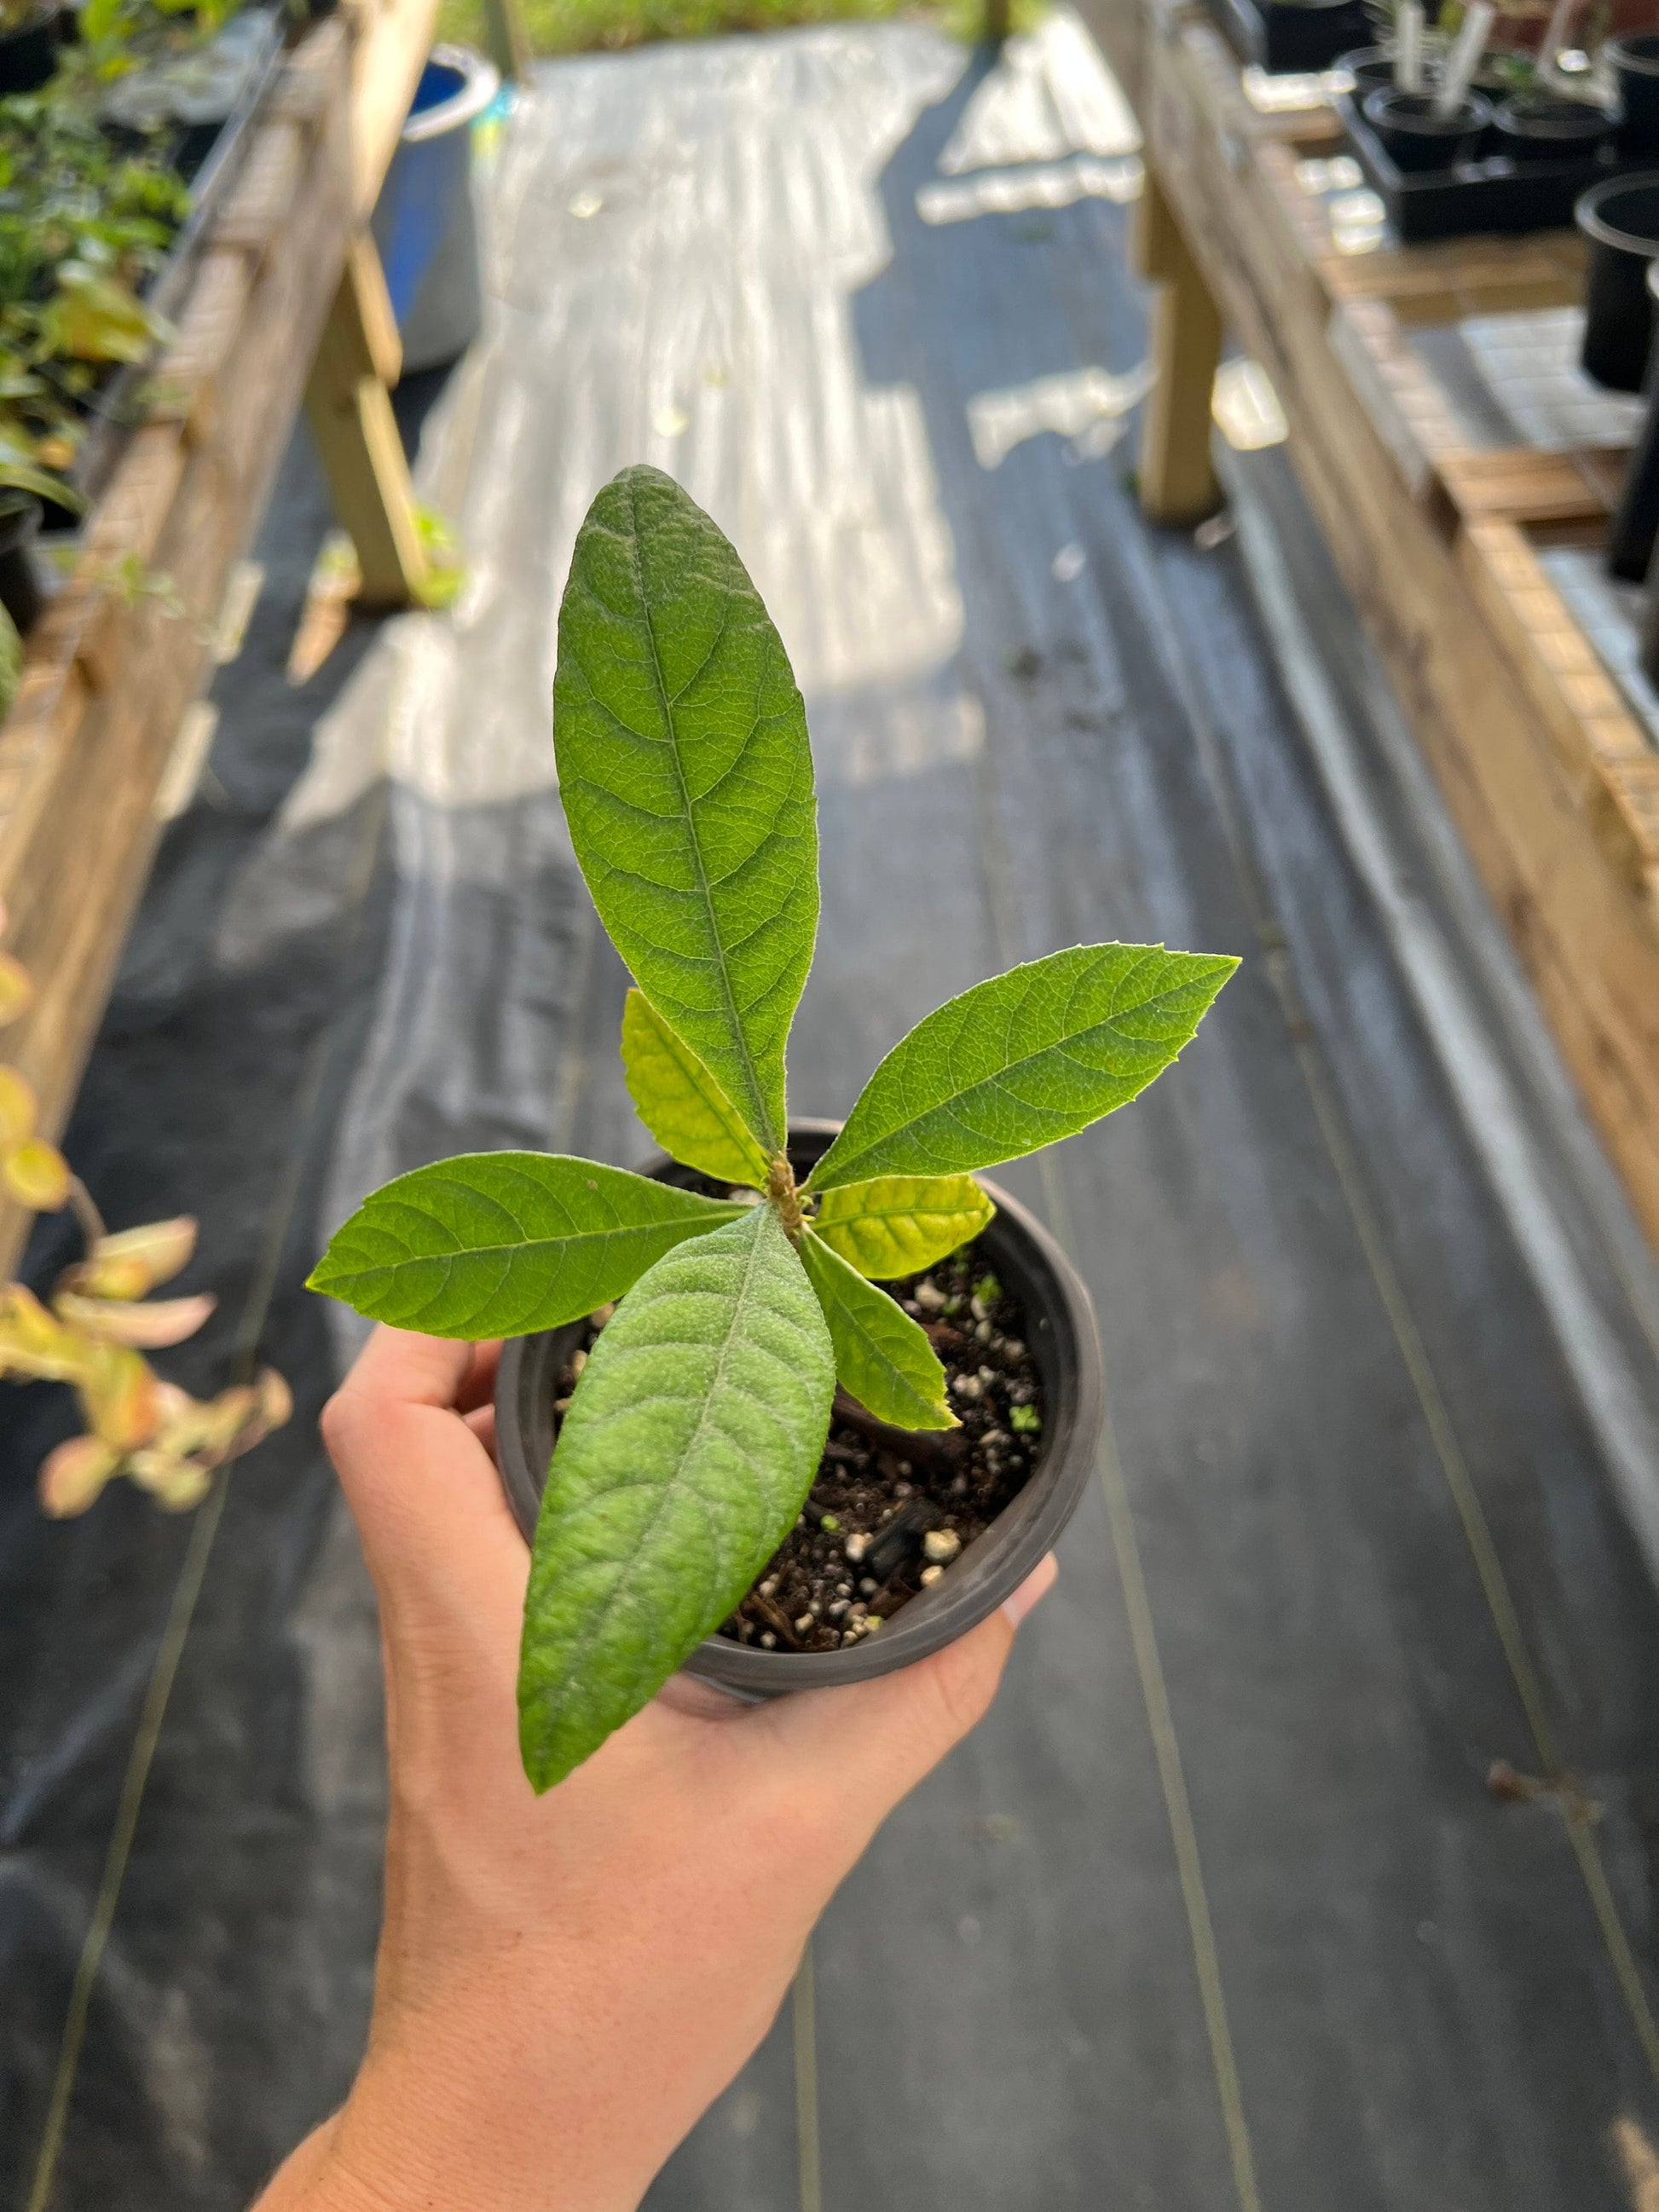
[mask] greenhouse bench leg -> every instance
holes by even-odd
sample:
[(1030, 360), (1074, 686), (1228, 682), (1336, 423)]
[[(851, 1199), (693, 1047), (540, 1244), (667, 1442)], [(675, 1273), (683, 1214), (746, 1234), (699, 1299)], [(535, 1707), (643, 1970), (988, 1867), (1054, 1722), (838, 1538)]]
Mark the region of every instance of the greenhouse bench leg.
[(1137, 257), (1140, 274), (1158, 287), (1153, 313), (1151, 347), (1154, 380), (1143, 410), (1139, 476), (1140, 507), (1150, 523), (1173, 527), (1193, 527), (1215, 513), (1224, 501), (1211, 456), (1211, 409), (1214, 380), (1220, 356), (1223, 325), (1215, 304), (1149, 164), (1139, 212)]
[(353, 240), (307, 386), (306, 405), (340, 523), (355, 544), (362, 578), (356, 604), (366, 609), (391, 610), (419, 604), (428, 573), (412, 484), (388, 389), (400, 373), (401, 349), (383, 275), (373, 242), (365, 232)]

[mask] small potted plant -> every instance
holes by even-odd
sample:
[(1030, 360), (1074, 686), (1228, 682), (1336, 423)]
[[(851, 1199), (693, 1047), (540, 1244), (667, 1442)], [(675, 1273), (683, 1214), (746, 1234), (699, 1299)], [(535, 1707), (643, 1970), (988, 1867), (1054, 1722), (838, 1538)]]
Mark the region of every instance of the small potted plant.
[(1055, 1533), (1088, 1474), (1100, 1417), (1098, 1355), (1086, 1294), (1050, 1239), (976, 1173), (1077, 1132), (1133, 1097), (1177, 1056), (1237, 962), (1121, 944), (1074, 946), (977, 985), (930, 1015), (886, 1054), (839, 1130), (787, 1119), (784, 1046), (812, 955), (819, 907), (816, 803), (805, 711), (781, 643), (733, 548), (671, 478), (636, 466), (601, 491), (579, 533), (560, 617), (553, 733), (561, 791), (575, 850), (602, 920), (634, 976), (621, 1042), (633, 1098), (671, 1158), (652, 1176), (562, 1156), (508, 1152), (464, 1156), (407, 1173), (371, 1196), (337, 1233), (310, 1279), (370, 1317), (459, 1339), (510, 1338), (496, 1400), (500, 1453), (509, 1495), (538, 1491), (518, 1696), (524, 1765), (538, 1790), (558, 1782), (687, 1662), (762, 1694), (894, 1665), (987, 1614)]

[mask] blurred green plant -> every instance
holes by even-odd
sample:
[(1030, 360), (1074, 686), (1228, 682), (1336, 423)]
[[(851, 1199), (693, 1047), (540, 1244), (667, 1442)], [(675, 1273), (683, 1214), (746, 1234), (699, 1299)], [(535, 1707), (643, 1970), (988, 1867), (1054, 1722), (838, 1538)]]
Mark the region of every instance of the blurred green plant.
[(64, 501), (64, 473), (72, 467), (98, 388), (112, 368), (143, 362), (170, 331), (144, 300), (143, 291), (190, 209), (189, 188), (170, 166), (163, 132), (130, 132), (120, 145), (103, 128), (102, 110), (112, 84), (135, 69), (199, 47), (221, 28), (236, 0), (85, 0), (77, 42), (64, 46), (54, 76), (39, 90), (0, 100), (0, 483)]

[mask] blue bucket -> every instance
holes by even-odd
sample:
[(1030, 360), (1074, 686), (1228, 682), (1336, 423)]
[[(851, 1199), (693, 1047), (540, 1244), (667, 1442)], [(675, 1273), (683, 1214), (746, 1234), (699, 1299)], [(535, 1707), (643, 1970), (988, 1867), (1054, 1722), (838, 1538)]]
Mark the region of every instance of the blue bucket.
[(477, 221), (471, 185), (471, 125), (496, 99), (500, 75), (488, 60), (465, 48), (441, 45), (428, 60), (373, 216), (372, 226), (403, 342), (404, 368), (411, 372), (452, 363), (477, 336), (483, 316)]

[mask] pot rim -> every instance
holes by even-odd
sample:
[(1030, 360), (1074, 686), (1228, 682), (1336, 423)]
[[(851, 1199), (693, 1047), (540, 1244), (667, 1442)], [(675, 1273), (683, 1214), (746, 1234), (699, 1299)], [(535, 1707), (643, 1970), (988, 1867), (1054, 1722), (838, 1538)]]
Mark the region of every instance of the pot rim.
[[(999, 1211), (987, 1234), (1002, 1222), (1029, 1245), (1058, 1290), (1058, 1309), (1073, 1339), (1075, 1385), (1071, 1430), (994, 1522), (958, 1555), (939, 1582), (908, 1601), (878, 1635), (829, 1652), (770, 1652), (714, 1634), (703, 1639), (684, 1661), (684, 1670), (747, 1699), (873, 1679), (929, 1656), (966, 1633), (999, 1608), (1047, 1554), (1077, 1508), (1093, 1472), (1104, 1414), (1104, 1372), (1097, 1323), (1088, 1287), (1052, 1233), (1013, 1197), (986, 1176), (975, 1175)], [(528, 1337), (505, 1345), (496, 1388), (498, 1455), (528, 1459), (517, 1408), (518, 1376)], [(842, 1124), (832, 1118), (792, 1115), (790, 1136), (831, 1138)], [(643, 1171), (673, 1164), (660, 1152)], [(1023, 1501), (1038, 1500), (1020, 1515)]]
[(1624, 68), (1638, 76), (1659, 76), (1659, 30), (1627, 33), (1607, 40), (1602, 51), (1616, 69)]
[(54, 29), (61, 9), (57, 0), (40, 0), (40, 3), (20, 22), (0, 27), (0, 44), (5, 44), (36, 34), (44, 28)]
[(1393, 51), (1379, 44), (1350, 50), (1338, 56), (1332, 67), (1357, 76), (1358, 68), (1373, 68), (1386, 64), (1391, 75), (1395, 60)]
[(1650, 237), (1621, 230), (1601, 214), (1601, 206), (1623, 193), (1646, 190), (1659, 194), (1659, 170), (1632, 174), (1627, 173), (1597, 182), (1581, 195), (1575, 205), (1575, 220), (1578, 228), (1597, 243), (1650, 260), (1659, 254), (1659, 227)]
[[(1395, 87), (1382, 87), (1367, 94), (1362, 105), (1365, 118), (1376, 126), (1421, 137), (1463, 138), (1485, 127), (1492, 118), (1492, 106), (1481, 94), (1467, 93), (1452, 115), (1442, 117), (1432, 112), (1432, 94), (1407, 94)], [(1381, 111), (1391, 103), (1421, 100), (1425, 112), (1384, 113)]]
[(1610, 131), (1619, 119), (1614, 111), (1599, 104), (1555, 94), (1526, 94), (1510, 95), (1497, 106), (1494, 118), (1500, 128), (1522, 135), (1564, 137), (1589, 137)]
[(401, 143), (416, 146), (476, 122), (496, 97), (501, 88), (500, 73), (495, 64), (469, 47), (443, 42), (433, 47), (427, 58), (427, 66), (436, 65), (457, 74), (462, 81), (453, 94), (425, 108), (410, 112), (400, 134)]

